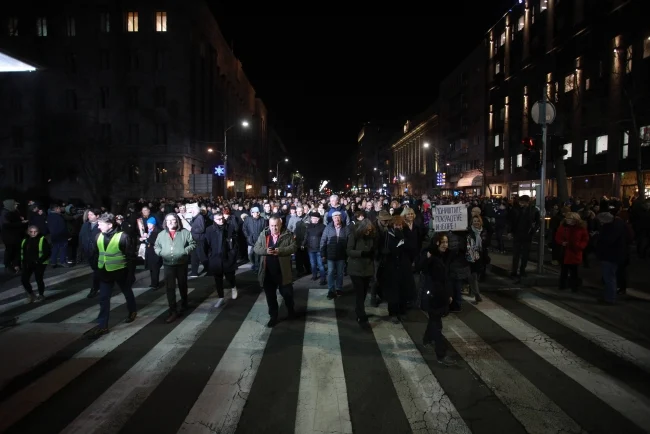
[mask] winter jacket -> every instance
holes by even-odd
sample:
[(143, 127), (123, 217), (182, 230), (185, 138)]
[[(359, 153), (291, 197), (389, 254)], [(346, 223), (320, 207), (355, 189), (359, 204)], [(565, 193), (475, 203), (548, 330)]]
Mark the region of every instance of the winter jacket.
[(169, 230), (167, 229), (158, 235), (154, 247), (155, 254), (163, 259), (163, 265), (174, 265), (187, 264), (189, 255), (196, 248), (196, 244), (189, 230), (181, 229), (176, 230), (174, 238), (172, 240)]
[(321, 222), (314, 224), (310, 223), (306, 225), (305, 235), (302, 241), (302, 246), (306, 248), (309, 253), (320, 252), (320, 244), (324, 230), (325, 230), (325, 225)]
[(555, 233), (554, 241), (561, 246), (563, 242), (568, 242), (564, 249), (563, 263), (569, 265), (582, 264), (583, 258), (583, 251), (587, 246), (589, 242), (589, 235), (584, 225), (577, 224), (572, 226), (562, 223)]
[[(293, 278), (291, 268), (291, 255), (295, 253), (297, 248), (294, 235), (286, 229), (282, 229), (277, 243), (278, 255), (282, 277), (282, 285), (288, 285), (293, 282)], [(271, 235), (269, 229), (265, 229), (259, 236), (255, 244), (254, 249), (255, 254), (261, 257), (261, 262), (258, 273), (258, 279), (261, 286), (263, 286), (266, 273), (266, 260), (268, 256), (267, 249)]]
[(347, 258), (347, 239), (349, 234), (350, 228), (349, 226), (341, 226), (337, 236), (337, 230), (332, 222), (326, 226), (326, 227), (322, 235), (320, 245), (321, 256), (331, 261), (344, 260)]

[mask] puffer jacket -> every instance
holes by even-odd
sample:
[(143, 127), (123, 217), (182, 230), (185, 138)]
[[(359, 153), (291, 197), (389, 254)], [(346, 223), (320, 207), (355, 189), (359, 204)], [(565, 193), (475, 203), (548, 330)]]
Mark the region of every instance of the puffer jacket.
[(196, 247), (196, 244), (190, 232), (185, 229), (178, 229), (172, 241), (172, 239), (168, 229), (159, 234), (156, 240), (154, 248), (155, 254), (163, 259), (163, 265), (174, 265), (187, 264), (189, 256)]

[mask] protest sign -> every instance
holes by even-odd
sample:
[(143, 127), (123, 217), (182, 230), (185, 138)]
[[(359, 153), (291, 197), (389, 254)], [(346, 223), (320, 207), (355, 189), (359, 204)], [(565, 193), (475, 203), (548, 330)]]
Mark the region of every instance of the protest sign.
[(439, 205), (433, 208), (434, 229), (436, 232), (459, 231), (467, 230), (468, 226), (468, 213), (466, 204), (458, 204), (454, 205)]

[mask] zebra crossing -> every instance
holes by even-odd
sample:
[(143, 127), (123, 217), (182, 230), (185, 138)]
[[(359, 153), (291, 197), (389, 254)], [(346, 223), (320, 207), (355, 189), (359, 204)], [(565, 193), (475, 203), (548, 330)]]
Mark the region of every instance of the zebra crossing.
[[(111, 299), (111, 332), (92, 342), (80, 336), (64, 345), (44, 363), (15, 372), (17, 378), (0, 384), (0, 433), (122, 433), (139, 432), (174, 433), (474, 433), (637, 433), (650, 432), (650, 350), (645, 342), (638, 342), (531, 291), (487, 293), (476, 307), (466, 302), (462, 313), (449, 315), (443, 321), (443, 332), (458, 366), (444, 368), (421, 344), (427, 318), (422, 312), (413, 309), (400, 325), (386, 321), (386, 306), (368, 307), (371, 330), (360, 329), (354, 317), (354, 295), (350, 292), (332, 302), (326, 299), (327, 290), (304, 278), (294, 283), (298, 318), (267, 329), (267, 303), (252, 272), (243, 267), (238, 273), (239, 299), (228, 301), (223, 309), (214, 309), (216, 298), (211, 277), (190, 280), (190, 310), (179, 321), (166, 325), (167, 301), (163, 291), (152, 291), (139, 281), (134, 290), (140, 314), (134, 323), (122, 323), (127, 311), (121, 293)], [(0, 334), (18, 333), (22, 327), (90, 327), (98, 312), (95, 300), (87, 300), (85, 283), (62, 289), (44, 303), (8, 309), (18, 311), (19, 325)], [(0, 297), (0, 309), (16, 300)]]

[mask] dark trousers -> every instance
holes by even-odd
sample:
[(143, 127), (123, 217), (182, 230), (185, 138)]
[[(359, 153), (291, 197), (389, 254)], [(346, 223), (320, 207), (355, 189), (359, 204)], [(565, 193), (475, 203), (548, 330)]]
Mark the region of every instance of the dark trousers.
[(306, 250), (298, 249), (295, 254), (296, 267), (297, 273), (302, 273), (311, 274), (311, 269), (310, 262), (308, 254)]
[(519, 269), (520, 274), (524, 272), (526, 268), (530, 253), (531, 241), (527, 240), (519, 240), (515, 238), (513, 244), (513, 256), (511, 273), (516, 274), (518, 269)]
[(224, 277), (228, 282), (231, 287), (232, 288), (236, 287), (236, 281), (235, 272), (223, 272), (219, 273), (217, 272), (213, 272), (216, 287), (218, 294), (219, 298), (224, 298)]
[(629, 263), (629, 260), (628, 260), (618, 266), (616, 274), (617, 285), (620, 290), (624, 292), (627, 288), (627, 267)]
[(57, 265), (57, 260), (60, 265), (67, 265), (67, 255), (68, 241), (63, 241), (61, 242), (52, 243), (52, 251), (50, 261), (51, 265)]
[(4, 263), (5, 269), (8, 270), (14, 271), (14, 267), (19, 265), (20, 257), (20, 243), (5, 243)]
[(100, 280), (99, 273), (97, 265), (97, 261), (96, 258), (90, 258), (90, 267), (92, 270), (92, 290), (96, 290), (98, 291), (100, 287)]
[(505, 251), (504, 239), (503, 239), (506, 232), (506, 228), (504, 227), (497, 227), (496, 230), (496, 235), (497, 247), (498, 251)]
[(156, 288), (159, 286), (160, 282), (160, 272), (162, 265), (160, 262), (153, 264), (149, 264), (150, 280), (150, 285), (152, 288)]
[(176, 285), (177, 281), (182, 305), (187, 306), (188, 293), (187, 264), (179, 264), (177, 265), (165, 265), (165, 278), (167, 298), (170, 311), (175, 311), (177, 307), (176, 296)]
[(197, 249), (195, 249), (191, 252), (190, 256), (191, 264), (191, 274), (194, 275), (198, 275), (199, 266), (201, 262), (199, 258)]
[(273, 319), (277, 319), (279, 307), (278, 305), (276, 292), (278, 289), (283, 298), (288, 311), (291, 313), (294, 309), (293, 288), (293, 284), (283, 285), (279, 281), (269, 274), (267, 269), (263, 286), (267, 301), (269, 312), (269, 316)]
[(21, 281), (26, 292), (31, 295), (33, 294), (31, 283), (30, 284), (31, 275), (34, 274), (38, 290), (39, 295), (44, 295), (45, 286), (43, 278), (45, 273), (46, 265), (44, 264), (32, 264), (30, 265), (25, 265), (22, 271)]
[(115, 279), (110, 281), (101, 281), (99, 287), (99, 300), (100, 310), (97, 321), (100, 328), (107, 328), (108, 326), (110, 310), (110, 298), (111, 300), (114, 285), (117, 284), (125, 298), (129, 313), (137, 312), (137, 308), (134, 295), (130, 281), (129, 273), (124, 270), (119, 270), (111, 273), (115, 273)]
[(433, 342), (435, 346), (435, 352), (438, 359), (444, 358), (446, 351), (446, 345), (442, 333), (442, 320), (441, 315), (437, 312), (429, 309), (429, 316), (427, 326), (423, 340), (425, 344)]
[(566, 288), (568, 280), (569, 287), (573, 290), (577, 290), (580, 281), (578, 274), (578, 264), (562, 264), (560, 274), (560, 280), (559, 285), (561, 290), (562, 289)]
[(365, 301), (368, 291), (370, 287), (371, 277), (369, 276), (350, 276), (356, 295), (355, 312), (358, 320), (367, 321), (367, 316), (365, 310)]

